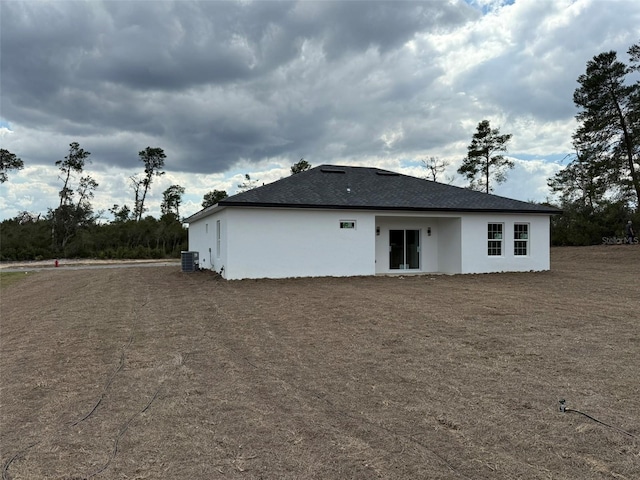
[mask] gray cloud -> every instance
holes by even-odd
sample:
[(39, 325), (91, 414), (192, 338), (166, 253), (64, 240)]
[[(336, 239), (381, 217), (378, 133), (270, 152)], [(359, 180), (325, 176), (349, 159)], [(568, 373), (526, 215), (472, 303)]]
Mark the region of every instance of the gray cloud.
[[(640, 39), (640, 12), (632, 4), (632, 0), (612, 0), (605, 2), (530, 2), (503, 22), (497, 22), (491, 26), (496, 29), (508, 29), (509, 33), (503, 37), (506, 45), (501, 54), (477, 65), (460, 82), (458, 88), (465, 91), (474, 91), (487, 102), (506, 112), (510, 118), (526, 115), (531, 115), (544, 121), (553, 121), (575, 116), (576, 111), (572, 99), (577, 77), (585, 71), (586, 62), (598, 53), (623, 46), (629, 46)], [(469, 42), (478, 42), (478, 50), (482, 51), (486, 46), (487, 35), (496, 32), (478, 32), (469, 38)], [(622, 47), (621, 56), (625, 52), (627, 47)]]
[[(374, 102), (381, 106), (410, 101), (424, 85), (412, 74), (410, 65), (398, 65), (407, 76), (397, 81), (384, 72), (379, 80), (370, 74), (381, 63), (394, 70), (393, 60), (384, 59), (425, 28), (451, 28), (472, 18), (473, 10), (445, 2), (300, 2), (12, 2), (5, 4), (2, 19), (3, 115), (13, 123), (54, 131), (64, 125), (65, 134), (81, 140), (124, 131), (156, 139), (159, 146), (172, 145), (179, 157), (174, 168), (195, 171), (224, 171), (240, 158), (256, 159), (287, 154), (289, 149), (320, 152), (332, 120), (353, 117), (355, 122), (370, 122), (376, 115), (363, 105)], [(129, 157), (120, 152), (102, 153), (107, 161), (130, 167)], [(51, 161), (44, 158), (35, 158), (36, 163)], [(116, 141), (116, 150), (125, 148)], [(370, 137), (355, 145), (374, 140)], [(362, 56), (370, 58), (363, 65)]]
[(394, 2), (390, 1), (376, 2), (348, 1), (346, 2), (302, 2), (298, 7), (307, 14), (299, 16), (308, 19), (306, 26), (324, 39), (326, 55), (330, 58), (338, 58), (352, 52), (364, 51), (374, 46), (384, 53), (399, 47), (412, 38), (415, 33), (436, 29), (445, 29), (462, 24), (475, 16), (471, 9), (461, 8), (460, 4), (445, 2)]

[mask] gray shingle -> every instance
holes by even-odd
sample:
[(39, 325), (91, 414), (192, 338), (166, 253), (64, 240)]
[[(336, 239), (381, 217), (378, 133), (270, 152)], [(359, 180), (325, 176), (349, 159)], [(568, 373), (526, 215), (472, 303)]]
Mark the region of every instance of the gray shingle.
[(470, 190), (374, 168), (328, 165), (322, 165), (312, 169), (242, 193), (237, 194), (219, 202), (220, 206), (280, 207), (420, 211), (496, 212), (557, 214), (561, 211), (554, 208)]

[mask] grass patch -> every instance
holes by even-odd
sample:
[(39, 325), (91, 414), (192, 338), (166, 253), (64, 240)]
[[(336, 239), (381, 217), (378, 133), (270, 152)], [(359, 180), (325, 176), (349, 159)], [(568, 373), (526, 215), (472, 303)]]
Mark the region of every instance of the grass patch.
[(0, 272), (0, 288), (3, 289), (20, 281), (27, 277), (28, 272)]

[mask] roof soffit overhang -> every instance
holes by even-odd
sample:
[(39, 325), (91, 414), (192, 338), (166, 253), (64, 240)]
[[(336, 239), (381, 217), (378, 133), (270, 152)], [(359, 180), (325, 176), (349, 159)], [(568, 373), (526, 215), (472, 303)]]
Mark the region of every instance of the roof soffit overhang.
[(225, 209), (225, 205), (215, 204), (204, 209), (184, 219), (183, 223), (192, 223), (219, 212)]
[(348, 210), (371, 211), (419, 212), (436, 212), (459, 213), (490, 213), (513, 214), (535, 214), (550, 215), (563, 214), (562, 210), (550, 208), (532, 209), (503, 209), (481, 208), (430, 207), (410, 207), (400, 206), (396, 207), (384, 206), (331, 205), (313, 204), (289, 204), (253, 202), (226, 202), (221, 207), (250, 208), (271, 208), (294, 209), (323, 210)]

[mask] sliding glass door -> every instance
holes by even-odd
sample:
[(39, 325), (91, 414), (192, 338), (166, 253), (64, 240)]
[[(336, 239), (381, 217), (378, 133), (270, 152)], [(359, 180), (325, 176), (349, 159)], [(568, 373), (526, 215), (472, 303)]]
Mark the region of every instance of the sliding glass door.
[(389, 269), (420, 269), (420, 230), (390, 230), (389, 257)]

